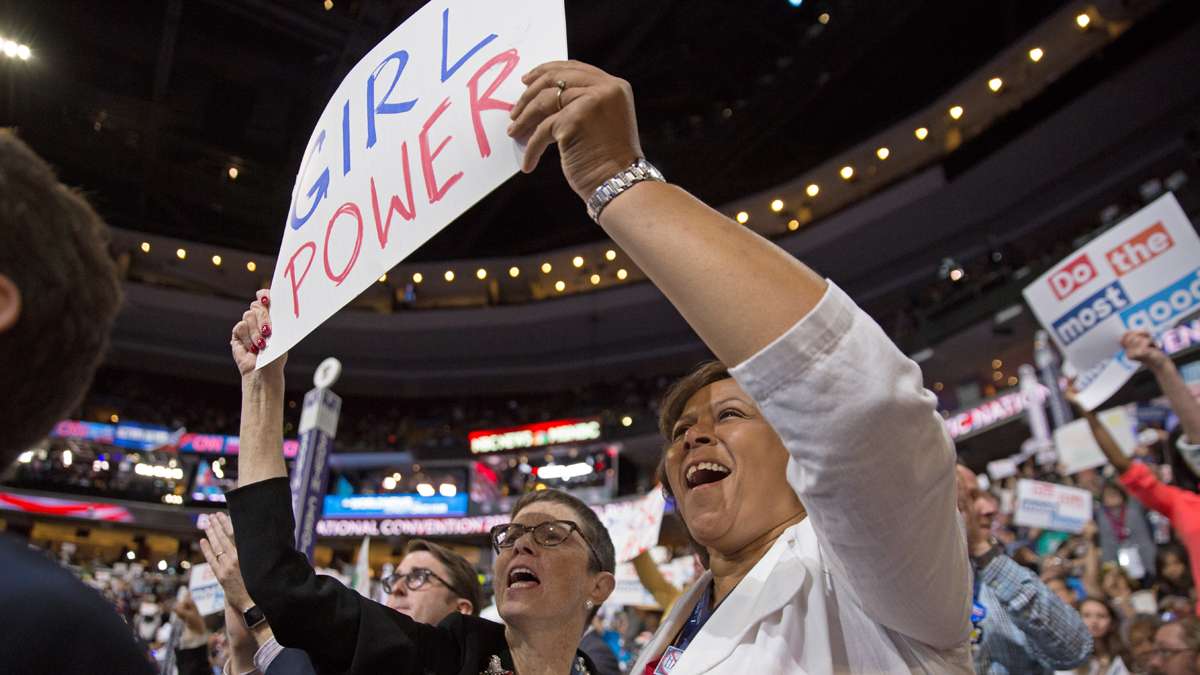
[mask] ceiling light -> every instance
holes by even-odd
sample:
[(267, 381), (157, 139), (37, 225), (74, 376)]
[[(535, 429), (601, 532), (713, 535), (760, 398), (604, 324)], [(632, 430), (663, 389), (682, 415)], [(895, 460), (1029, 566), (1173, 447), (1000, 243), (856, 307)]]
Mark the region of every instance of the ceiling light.
[(564, 281), (560, 280), (555, 283), (554, 287), (556, 291), (560, 293), (564, 291), (566, 286)]
[(20, 45), (14, 41), (10, 40), (4, 40), (3, 47), (4, 54), (10, 58), (17, 57), (19, 48)]
[(1089, 15), (1085, 12), (1076, 16), (1075, 21), (1076, 25), (1081, 29), (1086, 29), (1090, 24), (1091, 20)]
[(917, 139), (922, 141), (926, 139), (928, 135), (929, 131), (926, 127), (920, 127), (914, 130), (914, 134)]
[(824, 12), (818, 16), (818, 22), (824, 25), (828, 24), (831, 19), (831, 15), (827, 12)]
[(21, 44), (17, 46), (16, 55), (19, 59), (24, 60), (29, 60), (31, 57), (31, 49), (27, 45)]
[(614, 261), (617, 255), (615, 251), (610, 249), (605, 252), (605, 259), (608, 261)]
[(509, 268), (509, 276), (513, 278), (517, 278), (519, 276), (520, 272), (519, 268), (515, 266)]
[(219, 255), (213, 255), (211, 259), (213, 265), (219, 267), (222, 263), (222, 257)]
[(736, 219), (738, 223), (743, 224), (747, 223), (749, 219), (749, 214), (744, 211), (739, 211), (736, 215)]
[(993, 378), (995, 381), (999, 381), (1003, 379), (1004, 376), (1002, 372), (996, 370), (993, 374)]
[(949, 271), (949, 279), (953, 282), (957, 282), (962, 280), (965, 276), (965, 271), (961, 268), (955, 268)]
[(115, 424), (119, 422), (119, 415), (115, 414), (110, 415), (110, 422)]
[(599, 285), (601, 278), (599, 274), (592, 274), (589, 279), (592, 285)]
[(854, 175), (854, 170), (852, 166), (847, 165), (840, 168), (839, 174), (843, 180), (851, 180)]
[(944, 384), (941, 382), (935, 382), (933, 386), (934, 390), (938, 392), (942, 391), (944, 388)]
[(992, 364), (992, 369), (997, 370), (1001, 368), (1003, 364), (1002, 360), (998, 359), (993, 359)]
[(447, 270), (444, 274), (444, 278), (446, 282), (452, 282), (455, 277), (455, 273), (451, 270)]
[(810, 197), (816, 197), (819, 193), (820, 189), (818, 185), (813, 183), (806, 186), (806, 194)]
[(486, 279), (487, 275), (487, 271), (483, 268), (479, 268), (476, 272), (477, 279), (482, 280)]
[(575, 256), (572, 260), (573, 267), (580, 268), (584, 265), (584, 258), (581, 256)]
[(392, 476), (388, 476), (383, 479), (382, 483), (382, 487), (386, 490), (393, 490), (397, 487), (397, 483), (396, 479)]
[(623, 427), (630, 427), (634, 421), (631, 416), (626, 415), (621, 418), (621, 423)]
[(324, 10), (328, 11), (332, 9), (334, 5), (333, 0), (324, 0), (323, 4)]
[(951, 118), (957, 120), (961, 118), (964, 112), (963, 106), (955, 105), (950, 108), (948, 112)]
[(617, 271), (616, 275), (619, 280), (625, 280), (628, 275), (628, 271), (623, 268)]
[(1042, 48), (1038, 47), (1035, 47), (1029, 50), (1028, 55), (1029, 59), (1035, 63), (1040, 61), (1044, 57), (1044, 52)]
[(257, 268), (255, 261), (248, 261), (246, 264), (247, 271), (251, 272), (255, 272)]
[(457, 491), (457, 486), (450, 483), (443, 483), (439, 485), (438, 491), (441, 496), (448, 498), (456, 497)]
[(148, 242), (143, 242), (140, 244), (140, 248), (143, 253), (149, 253), (151, 249), (151, 244)]
[(422, 283), (423, 279), (423, 274), (419, 272), (416, 272), (411, 276), (413, 283), (418, 284)]
[(423, 497), (432, 497), (435, 493), (435, 489), (431, 484), (427, 483), (421, 483), (416, 486), (418, 494)]
[(773, 212), (780, 212), (784, 207), (784, 202), (780, 199), (775, 199), (770, 203), (770, 207)]
[(387, 274), (385, 273), (378, 278), (378, 282), (384, 285), (387, 281)]
[(549, 274), (552, 270), (552, 265), (548, 262), (544, 262), (541, 266), (541, 271), (545, 274)]
[(799, 229), (800, 224), (797, 219), (792, 219), (787, 223), (787, 227), (789, 231), (795, 231)]
[(890, 155), (890, 150), (886, 147), (879, 147), (876, 152), (876, 156), (881, 160), (886, 160)]
[(228, 177), (232, 180), (236, 180), (239, 175), (239, 171), (238, 167), (234, 166), (230, 166), (227, 171)]
[(184, 248), (178, 248), (176, 252), (177, 257), (181, 260), (186, 259), (187, 253)]
[(991, 91), (995, 93), (1000, 91), (1004, 84), (1003, 80), (999, 77), (992, 77), (988, 82), (988, 86)]

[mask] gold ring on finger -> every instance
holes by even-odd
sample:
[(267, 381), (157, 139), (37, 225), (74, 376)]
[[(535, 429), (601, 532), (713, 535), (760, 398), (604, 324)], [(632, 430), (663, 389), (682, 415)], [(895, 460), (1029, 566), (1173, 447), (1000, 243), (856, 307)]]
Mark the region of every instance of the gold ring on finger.
[(565, 90), (567, 85), (562, 79), (555, 81), (555, 85), (558, 89), (556, 97), (557, 101), (557, 108), (560, 112), (563, 108), (562, 95)]

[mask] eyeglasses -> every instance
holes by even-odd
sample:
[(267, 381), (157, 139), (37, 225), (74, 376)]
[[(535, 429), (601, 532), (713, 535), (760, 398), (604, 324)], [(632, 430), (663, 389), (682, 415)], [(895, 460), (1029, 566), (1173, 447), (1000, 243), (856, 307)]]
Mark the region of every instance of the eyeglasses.
[(411, 591), (417, 591), (426, 585), (431, 578), (439, 581), (446, 587), (463, 597), (467, 598), (451, 584), (427, 568), (415, 567), (406, 574), (393, 574), (383, 578), (382, 583), (385, 593), (392, 594), (397, 582), (403, 580), (406, 587)]
[(490, 531), (493, 548), (498, 554), (501, 548), (512, 548), (518, 539), (527, 533), (532, 533), (533, 540), (539, 545), (547, 547), (555, 547), (563, 543), (570, 535), (574, 531), (578, 532), (581, 538), (587, 546), (598, 566), (600, 559), (594, 547), (575, 522), (563, 520), (550, 520), (531, 527), (515, 523), (508, 523), (495, 526)]
[(1191, 652), (1195, 650), (1188, 648), (1157, 648), (1157, 647), (1149, 652), (1151, 656), (1163, 660), (1167, 660), (1180, 653)]

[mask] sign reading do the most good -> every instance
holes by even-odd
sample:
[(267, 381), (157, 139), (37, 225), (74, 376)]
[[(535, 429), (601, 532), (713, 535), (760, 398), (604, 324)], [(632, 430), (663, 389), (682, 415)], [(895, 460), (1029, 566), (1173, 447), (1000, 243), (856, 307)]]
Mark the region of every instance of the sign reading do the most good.
[(258, 359), (259, 368), (281, 355), (409, 254), (517, 171), (523, 148), (506, 135), (511, 107), (524, 89), (520, 76), (542, 62), (567, 58), (563, 0), (436, 0), (424, 6), (378, 44), (349, 72), (326, 106), (312, 134), (300, 164), (272, 282), (273, 337)]
[(1117, 391), (1139, 366), (1124, 355), (1119, 342), (1125, 331), (1140, 329), (1157, 335), (1200, 310), (1200, 238), (1173, 195), (1168, 193), (1080, 248), (1024, 289), (1025, 299), (1078, 375), (1079, 400), (1086, 409), (1093, 409)]

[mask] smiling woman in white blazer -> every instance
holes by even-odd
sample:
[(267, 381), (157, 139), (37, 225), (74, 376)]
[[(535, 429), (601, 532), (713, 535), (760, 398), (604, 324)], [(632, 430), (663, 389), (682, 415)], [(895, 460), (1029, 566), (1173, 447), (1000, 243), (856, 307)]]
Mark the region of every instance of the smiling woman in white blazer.
[(971, 673), (968, 639), (972, 598), (969, 564), (957, 511), (953, 448), (919, 370), (841, 290), (750, 229), (737, 224), (645, 168), (630, 85), (590, 65), (569, 61), (542, 64), (522, 77), (527, 88), (512, 108), (509, 134), (527, 143), (521, 169), (531, 172), (550, 143), (557, 143), (564, 175), (603, 229), (676, 307), (733, 377), (717, 365), (679, 391), (664, 416), (671, 436), (662, 471), (690, 533), (707, 550), (711, 568), (674, 607), (632, 672), (717, 673)]

